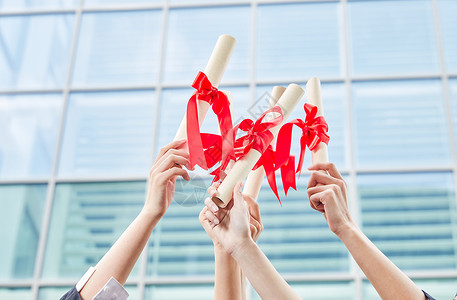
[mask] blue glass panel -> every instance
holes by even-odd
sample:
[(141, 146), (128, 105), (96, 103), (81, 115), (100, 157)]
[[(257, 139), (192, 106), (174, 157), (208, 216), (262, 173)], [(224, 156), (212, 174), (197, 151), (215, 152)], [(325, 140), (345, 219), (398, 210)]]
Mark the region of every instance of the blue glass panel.
[(72, 286), (68, 286), (66, 287), (48, 287), (40, 288), (38, 295), (38, 300), (58, 299), (59, 299), (72, 288)]
[(0, 18), (0, 71), (0, 89), (39, 88), (49, 88), (62, 87), (66, 82), (70, 51), (73, 32), (74, 16), (69, 14), (57, 14), (53, 15), (19, 16), (4, 17)]
[(94, 6), (98, 7), (101, 6), (110, 6), (110, 7), (114, 5), (116, 6), (120, 6), (131, 7), (135, 5), (144, 5), (155, 4), (159, 4), (163, 2), (163, 0), (131, 0), (127, 1), (123, 0), (84, 0), (84, 5), (89, 7)]
[(190, 300), (209, 300), (214, 298), (213, 285), (186, 285), (183, 284), (179, 285), (163, 285), (147, 286), (145, 291), (145, 295), (144, 299), (165, 300), (179, 300), (183, 299)]
[(388, 1), (349, 1), (348, 13), (350, 45), (351, 49), (351, 65), (353, 74), (357, 76), (370, 75), (405, 74), (428, 73), (439, 72), (439, 63), (433, 17), (432, 2), (425, 0), (410, 1), (406, 0), (392, 0)]
[(0, 298), (3, 299), (18, 299), (16, 300), (23, 299), (31, 299), (32, 297), (32, 293), (30, 288), (0, 288)]
[[(5, 185), (0, 187), (0, 237), (2, 241), (2, 247), (0, 247), (0, 279), (28, 279), (33, 277), (37, 249), (41, 232), (41, 228), (46, 192), (46, 185)], [(2, 297), (0, 299), (8, 299)]]
[[(119, 182), (117, 183), (98, 183), (60, 184), (56, 188), (45, 256), (43, 271), (43, 277), (52, 279), (61, 278), (69, 278), (76, 279), (82, 276), (90, 266), (94, 266), (110, 248), (142, 209), (145, 198), (145, 182)], [(137, 265), (133, 270), (131, 275), (133, 279), (138, 273)]]
[(321, 213), (311, 209), (306, 193), (306, 188), (309, 177), (302, 175), (297, 182), (297, 192), (290, 188), (287, 198), (283, 196), (282, 187), (279, 176), (277, 178), (278, 188), (282, 203), (282, 207), (265, 181), (258, 198), (264, 229), (258, 240), (260, 247), (278, 271), (285, 274), (304, 273), (348, 272), (350, 264), (347, 250), (337, 237), (330, 231), (326, 222)]
[(453, 0), (439, 0), (440, 10), (440, 17), (444, 50), (447, 71), (455, 73), (457, 72), (457, 35), (455, 34), (457, 31), (457, 20), (455, 17), (457, 14), (457, 2)]
[(250, 12), (250, 6), (231, 6), (229, 7), (201, 8), (190, 8), (170, 9), (169, 16), (168, 33), (167, 37), (164, 67), (164, 80), (166, 83), (173, 82), (178, 82), (190, 86), (199, 71), (203, 71), (206, 65), (219, 36), (223, 34), (229, 34), (236, 38), (237, 43), (228, 67), (222, 79), (222, 83), (235, 80), (238, 81), (243, 80), (247, 81), (249, 77), (249, 64), (250, 60), (249, 56), (250, 46), (249, 42), (250, 36)]
[(443, 97), (440, 80), (409, 80), (405, 81), (363, 82), (353, 83), (353, 92), (356, 146), (356, 161), (359, 167), (424, 167), (447, 166), (450, 162), (450, 152)]
[(457, 258), (456, 254), (455, 233), (457, 229), (457, 217), (455, 195), (454, 180), (451, 173), (398, 173), (396, 174), (388, 174), (358, 175), (358, 182), (362, 223), (364, 232), (375, 244), (382, 251), (400, 268), (404, 270), (440, 270), (447, 269), (456, 270)]
[(109, 176), (143, 175), (147, 174), (152, 154), (153, 131), (155, 111), (155, 93), (151, 91), (136, 91), (128, 92), (121, 92), (77, 93), (71, 95), (68, 108), (64, 139), (59, 169), (59, 174), (63, 176), (98, 175), (102, 176), (111, 175)]
[(263, 80), (275, 80), (287, 78), (289, 80), (302, 80), (307, 77), (314, 76), (340, 76), (342, 72), (340, 58), (341, 44), (339, 36), (340, 22), (339, 3), (302, 3), (304, 4), (259, 5), (258, 10), (258, 36), (256, 72), (257, 78)]
[(41, 94), (37, 95), (25, 94), (23, 95), (0, 95), (0, 178), (30, 178), (50, 175), (53, 163), (60, 121), (62, 98), (61, 94)]
[(78, 4), (79, 0), (0, 0), (0, 10), (13, 10), (38, 9), (61, 8), (73, 8)]
[(452, 112), (453, 121), (454, 133), (454, 137), (456, 144), (457, 142), (457, 78), (455, 78), (449, 80), (449, 84), (451, 100)]
[(161, 14), (160, 10), (148, 11), (89, 13), (83, 15), (79, 41), (77, 51), (73, 81), (73, 85), (80, 86), (108, 85), (112, 86), (127, 85), (151, 85), (156, 84), (158, 68), (160, 43)]

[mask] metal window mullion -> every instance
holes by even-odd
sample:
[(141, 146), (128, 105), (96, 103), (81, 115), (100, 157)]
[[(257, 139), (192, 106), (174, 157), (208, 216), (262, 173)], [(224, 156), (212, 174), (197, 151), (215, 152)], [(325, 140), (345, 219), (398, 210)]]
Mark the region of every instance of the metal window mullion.
[[(448, 131), (452, 162), (452, 170), (454, 182), (454, 196), (456, 203), (453, 215), (457, 215), (457, 195), (456, 191), (457, 183), (457, 156), (456, 141), (453, 123), (453, 111), (448, 77), (446, 69), (446, 63), (444, 55), (444, 49), (441, 26), (440, 22), (439, 5), (438, 0), (432, 0), (433, 12), (434, 26), (439, 57), (441, 73), (441, 80), (445, 105), (445, 112), (446, 124)], [(455, 266), (457, 269), (457, 220), (451, 216), (452, 228), (452, 233), (454, 245)]]
[(46, 247), (48, 233), (52, 211), (53, 200), (54, 196), (58, 166), (62, 144), (65, 124), (67, 105), (68, 107), (71, 80), (77, 44), (80, 29), (82, 4), (83, 0), (79, 0), (79, 6), (74, 10), (75, 16), (74, 30), (73, 34), (72, 47), (70, 54), (67, 73), (66, 85), (63, 92), (63, 103), (61, 113), (61, 117), (53, 162), (53, 167), (50, 180), (49, 179), (47, 190), (45, 206), (41, 228), (41, 232), (37, 252), (34, 274), (34, 281), (32, 287), (32, 299), (38, 299), (38, 294), (40, 286), (39, 284), (42, 271)]
[[(162, 85), (165, 60), (165, 56), (167, 36), (167, 30), (169, 7), (168, 0), (164, 0), (162, 8), (162, 29), (160, 43), (160, 49), (156, 90), (156, 106), (154, 118), (154, 126), (152, 140), (152, 151), (153, 155), (151, 156), (150, 167), (153, 163), (153, 158), (157, 155), (156, 151), (159, 132), (159, 120), (161, 104), (162, 92), (163, 87)], [(138, 285), (138, 294), (140, 300), (144, 299), (147, 271), (149, 247), (149, 238), (141, 256), (140, 281)], [(160, 237), (161, 225), (160, 221), (153, 230), (153, 238), (156, 239)], [(154, 253), (158, 253), (159, 242), (155, 241), (154, 244)], [(150, 178), (148, 176), (147, 185), (148, 187)]]
[[(342, 39), (343, 45), (343, 62), (345, 91), (346, 111), (346, 118), (345, 123), (346, 133), (346, 159), (349, 170), (349, 178), (352, 188), (349, 192), (350, 203), (352, 204), (352, 208), (351, 213), (355, 222), (360, 226), (362, 225), (360, 219), (359, 212), (360, 210), (358, 201), (357, 176), (355, 162), (355, 154), (356, 150), (354, 134), (353, 119), (353, 108), (351, 88), (350, 65), (349, 27), (348, 22), (348, 5), (347, 0), (341, 0), (342, 21), (342, 26), (341, 26), (343, 35)], [(363, 274), (355, 261), (350, 254), (349, 256), (355, 287), (355, 300), (363, 300)]]

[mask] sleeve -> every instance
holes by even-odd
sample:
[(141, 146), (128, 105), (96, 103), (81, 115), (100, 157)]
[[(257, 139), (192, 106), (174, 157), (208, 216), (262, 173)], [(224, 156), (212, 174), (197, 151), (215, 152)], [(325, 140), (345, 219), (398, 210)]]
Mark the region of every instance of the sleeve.
[(76, 286), (73, 287), (73, 288), (60, 298), (60, 300), (81, 300), (80, 296), (76, 288)]
[(427, 300), (437, 300), (434, 298), (424, 291), (423, 292)]
[(109, 300), (114, 299), (121, 300), (125, 300), (127, 299), (129, 295), (122, 285), (114, 278), (112, 276), (110, 279), (102, 289), (94, 296), (93, 300)]

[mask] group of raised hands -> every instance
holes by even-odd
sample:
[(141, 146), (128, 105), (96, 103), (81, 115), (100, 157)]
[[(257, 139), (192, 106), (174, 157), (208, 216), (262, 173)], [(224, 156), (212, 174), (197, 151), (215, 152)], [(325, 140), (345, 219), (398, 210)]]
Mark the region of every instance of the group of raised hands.
[[(199, 219), (204, 229), (213, 242), (215, 254), (215, 299), (245, 299), (244, 277), (248, 278), (250, 283), (262, 299), (302, 299), (299, 295), (293, 290), (275, 269), (268, 259), (257, 245), (256, 241), (263, 229), (259, 207), (255, 199), (242, 194), (242, 183), (236, 184), (233, 193), (233, 198), (225, 208), (218, 207), (212, 200), (217, 188), (217, 182), (208, 189), (209, 196), (205, 201), (205, 205), (200, 214)], [(121, 286), (125, 283), (134, 265), (146, 244), (155, 226), (166, 212), (173, 198), (176, 180), (179, 176), (186, 180), (191, 180), (185, 168), (190, 169), (189, 157), (187, 151), (186, 140), (178, 140), (171, 143), (161, 149), (150, 172), (147, 199), (141, 212), (96, 266), (90, 279), (85, 278), (76, 290), (83, 299), (104, 299), (98, 296), (106, 290), (106, 284), (113, 281)], [(331, 229), (343, 242), (357, 263), (375, 288), (382, 299), (433, 299), (419, 288), (380, 251), (376, 247), (362, 232), (352, 218), (349, 209), (346, 183), (337, 169), (332, 163), (313, 164), (309, 169), (312, 173), (307, 188), (307, 194), (311, 207), (322, 214)], [(77, 299), (64, 296), (60, 299)], [(303, 194), (304, 206), (307, 197)]]

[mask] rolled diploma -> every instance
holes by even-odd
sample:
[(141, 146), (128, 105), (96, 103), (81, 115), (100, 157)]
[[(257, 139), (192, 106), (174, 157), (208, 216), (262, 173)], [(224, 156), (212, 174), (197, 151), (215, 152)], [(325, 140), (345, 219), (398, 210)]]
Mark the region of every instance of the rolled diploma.
[[(307, 102), (317, 107), (318, 108), (317, 117), (324, 115), (324, 111), (322, 102), (321, 91), (321, 84), (319, 79), (313, 76), (307, 83), (305, 88), (307, 93)], [(312, 151), (312, 164), (319, 163), (324, 163), (329, 161), (328, 156), (328, 148), (327, 144), (321, 142), (314, 151)]]
[[(228, 35), (221, 35), (218, 40), (212, 53), (210, 57), (207, 65), (204, 72), (214, 87), (218, 87), (225, 71), (234, 49), (236, 41), (232, 36)], [(197, 101), (198, 117), (199, 121), (199, 125), (201, 125), (209, 109), (210, 104), (204, 101)], [(182, 139), (187, 137), (186, 128), (186, 115), (184, 115), (183, 119), (177, 132), (174, 140)]]
[[(256, 200), (260, 191), (263, 181), (265, 175), (265, 171), (263, 165), (255, 170), (250, 171), (245, 183), (243, 191), (243, 194), (247, 195), (251, 197)], [(285, 88), (280, 86), (274, 86), (271, 96), (269, 100), (269, 109), (276, 105), (277, 101), (281, 97), (285, 90)], [(276, 135), (270, 145), (273, 145), (276, 143)]]
[[(239, 182), (244, 180), (260, 158), (262, 154), (256, 150), (251, 149), (245, 156), (235, 163), (235, 164), (219, 187), (216, 195), (212, 200), (221, 207), (225, 207), (231, 199), (234, 186)], [(276, 136), (281, 126), (287, 119), (304, 94), (304, 90), (298, 85), (294, 84), (290, 84), (278, 101), (277, 105), (281, 107), (283, 111), (283, 122), (270, 130), (274, 136)]]

